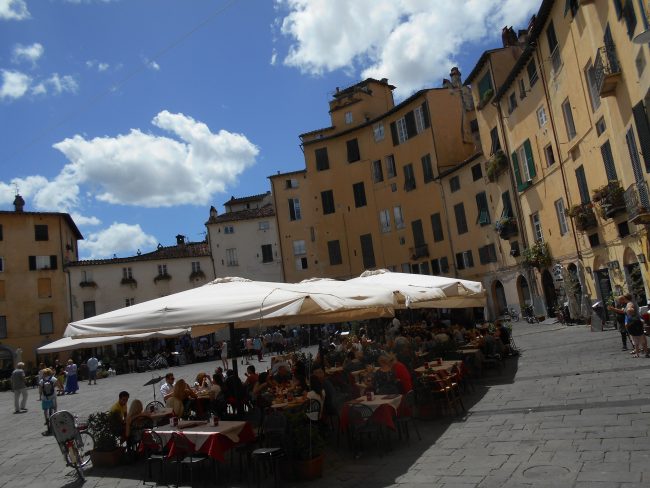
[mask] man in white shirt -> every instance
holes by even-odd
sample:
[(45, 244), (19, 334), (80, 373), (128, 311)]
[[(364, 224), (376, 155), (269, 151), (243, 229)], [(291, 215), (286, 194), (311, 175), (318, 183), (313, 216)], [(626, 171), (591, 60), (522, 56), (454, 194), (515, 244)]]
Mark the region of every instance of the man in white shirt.
[(91, 355), (91, 356), (87, 361), (86, 365), (87, 365), (89, 377), (88, 384), (89, 386), (93, 381), (96, 386), (96, 379), (99, 361), (95, 356)]
[(163, 402), (167, 400), (173, 393), (174, 379), (175, 381), (174, 374), (170, 372), (166, 374), (165, 378), (165, 382), (161, 385), (160, 390), (161, 394), (163, 398)]

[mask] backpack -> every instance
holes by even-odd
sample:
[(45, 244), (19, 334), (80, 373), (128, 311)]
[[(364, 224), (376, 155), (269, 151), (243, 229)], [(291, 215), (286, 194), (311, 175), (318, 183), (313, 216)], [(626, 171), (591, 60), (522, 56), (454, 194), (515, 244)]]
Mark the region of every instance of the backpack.
[(55, 391), (54, 383), (53, 382), (51, 378), (50, 378), (43, 381), (42, 390), (44, 396), (48, 397), (54, 395)]

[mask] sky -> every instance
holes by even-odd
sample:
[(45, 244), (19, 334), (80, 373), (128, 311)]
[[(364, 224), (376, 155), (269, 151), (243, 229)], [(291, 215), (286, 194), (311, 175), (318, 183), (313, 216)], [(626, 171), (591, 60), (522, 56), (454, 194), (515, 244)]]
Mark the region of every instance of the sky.
[(484, 50), (501, 46), (501, 28), (506, 25), (524, 29), (542, 0), (0, 0), (0, 210), (10, 210), (17, 190), (26, 200), (25, 211), (70, 212), (85, 239), (79, 242), (80, 259), (122, 257), (153, 250), (159, 244), (172, 246), (178, 233), (195, 242), (203, 239), (211, 204), (221, 213), (228, 199), (270, 191), (269, 175), (305, 168), (298, 134), (329, 126), (328, 103), (337, 87), (346, 87), (368, 77), (387, 78), (395, 87), (396, 103), (422, 88), (439, 86), (455, 65), (467, 76)]

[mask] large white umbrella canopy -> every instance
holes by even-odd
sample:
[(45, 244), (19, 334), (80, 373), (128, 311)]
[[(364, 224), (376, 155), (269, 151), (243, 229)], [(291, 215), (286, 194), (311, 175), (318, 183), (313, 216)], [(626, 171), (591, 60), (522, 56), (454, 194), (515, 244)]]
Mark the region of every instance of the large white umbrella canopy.
[(36, 350), (40, 354), (44, 354), (56, 352), (83, 349), (97, 347), (121, 343), (146, 341), (144, 340), (159, 338), (171, 338), (181, 336), (190, 333), (190, 329), (171, 329), (167, 330), (137, 334), (110, 336), (103, 336), (81, 338), (65, 337), (40, 347)]
[(199, 336), (222, 328), (232, 323), (238, 328), (274, 325), (320, 323), (393, 315), (395, 303), (394, 295), (391, 290), (375, 288), (365, 290), (360, 286), (338, 281), (336, 285), (293, 284), (253, 281), (241, 278), (220, 278), (201, 287), (152, 300), (89, 318), (70, 323), (63, 334), (67, 337), (84, 337), (131, 334), (185, 327), (192, 327), (192, 336)]
[(484, 307), (486, 302), (486, 292), (481, 282), (429, 275), (392, 272), (385, 269), (365, 271), (359, 277), (348, 280), (349, 283), (373, 285), (384, 287), (392, 291), (400, 296), (399, 302), (400, 306), (408, 308), (445, 308)]

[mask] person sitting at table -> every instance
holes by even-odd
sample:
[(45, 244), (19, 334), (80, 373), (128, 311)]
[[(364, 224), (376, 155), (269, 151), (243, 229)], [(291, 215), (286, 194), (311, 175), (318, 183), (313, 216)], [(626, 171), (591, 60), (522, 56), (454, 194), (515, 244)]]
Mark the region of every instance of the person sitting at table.
[(307, 398), (317, 400), (320, 404), (320, 411), (316, 414), (311, 412), (307, 414), (311, 421), (317, 421), (322, 419), (325, 408), (325, 403), (326, 395), (323, 384), (318, 376), (313, 373), (310, 377), (309, 391), (307, 393)]
[(392, 362), (391, 357), (387, 354), (381, 354), (378, 359), (379, 369), (376, 370), (373, 377), (373, 381), (374, 389), (377, 394), (394, 394), (399, 393), (400, 389), (398, 384), (398, 380), (392, 367)]
[(235, 413), (239, 413), (242, 407), (247, 400), (247, 393), (241, 380), (231, 368), (226, 373), (226, 379), (223, 388), (224, 397), (227, 405), (230, 405)]
[(118, 401), (110, 407), (109, 413), (119, 415), (120, 422), (125, 422), (128, 412), (127, 405), (130, 394), (126, 391), (121, 391), (118, 396)]
[(250, 364), (247, 368), (247, 372), (245, 373), (246, 379), (244, 383), (244, 386), (249, 393), (251, 393), (254, 386), (259, 380), (259, 376), (256, 372), (255, 366)]
[(211, 385), (211, 383), (210, 378), (206, 372), (200, 372), (199, 374), (198, 372), (196, 379), (194, 383), (194, 387), (198, 389), (209, 389)]
[(271, 404), (265, 398), (266, 395), (273, 386), (273, 382), (271, 377), (268, 372), (263, 372), (259, 374), (258, 381), (253, 385), (250, 396), (252, 401), (254, 401), (257, 406), (261, 408)]
[(174, 384), (174, 373), (168, 372), (165, 376), (165, 382), (161, 385), (160, 390), (162, 396), (164, 402), (172, 395)]
[(276, 362), (271, 370), (274, 371), (273, 378), (276, 383), (281, 384), (285, 383), (285, 384), (290, 382), (292, 377), (288, 362), (284, 361), (280, 362)]
[(179, 379), (174, 385), (172, 393), (166, 400), (166, 405), (168, 408), (172, 408), (174, 416), (182, 417), (186, 411), (189, 411), (190, 401), (197, 398), (197, 395), (183, 379)]
[(406, 366), (397, 359), (395, 357), (391, 357), (392, 368), (399, 383), (400, 394), (405, 394), (413, 389), (412, 375)]
[(128, 412), (125, 419), (125, 436), (128, 440), (131, 432), (131, 425), (133, 421), (137, 418), (142, 417), (146, 417), (143, 412), (143, 405), (141, 401), (135, 398), (131, 403), (128, 409)]
[(361, 370), (365, 368), (365, 364), (363, 360), (364, 359), (364, 355), (362, 350), (352, 350), (348, 352), (347, 357), (343, 365), (344, 371), (349, 374), (350, 373)]

